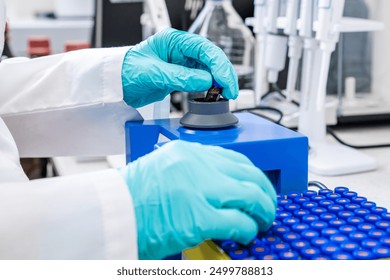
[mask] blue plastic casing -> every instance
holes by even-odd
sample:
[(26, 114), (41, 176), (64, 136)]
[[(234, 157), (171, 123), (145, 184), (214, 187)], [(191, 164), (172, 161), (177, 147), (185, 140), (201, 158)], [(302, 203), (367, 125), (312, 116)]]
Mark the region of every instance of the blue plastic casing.
[[(198, 130), (185, 128), (180, 125), (180, 119), (167, 119), (137, 122), (127, 122), (125, 127), (126, 133), (126, 158), (127, 162), (133, 161), (149, 153), (170, 140), (182, 140), (209, 145), (219, 146), (239, 152), (245, 155), (259, 168), (266, 174), (274, 185), (277, 193), (302, 192), (307, 190), (308, 162), (308, 141), (307, 137), (250, 113), (238, 113), (234, 115), (239, 119), (239, 123), (235, 126), (223, 129), (207, 130)], [(165, 141), (158, 142), (161, 135), (165, 137)]]

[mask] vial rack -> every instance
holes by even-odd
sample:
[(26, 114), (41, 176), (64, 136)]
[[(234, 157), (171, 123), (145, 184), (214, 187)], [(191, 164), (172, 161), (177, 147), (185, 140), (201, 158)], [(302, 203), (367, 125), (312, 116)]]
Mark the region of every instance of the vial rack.
[(219, 240), (214, 243), (233, 260), (272, 260), (276, 259), (289, 260), (349, 260), (353, 259), (366, 260), (390, 258), (390, 215), (386, 208), (381, 207), (345, 187), (336, 187), (333, 191), (329, 189), (322, 189), (318, 191), (308, 190), (302, 193), (292, 192), (286, 195), (278, 195), (278, 202), (276, 219), (272, 226), (267, 232), (261, 233), (246, 246), (242, 245), (230, 240)]

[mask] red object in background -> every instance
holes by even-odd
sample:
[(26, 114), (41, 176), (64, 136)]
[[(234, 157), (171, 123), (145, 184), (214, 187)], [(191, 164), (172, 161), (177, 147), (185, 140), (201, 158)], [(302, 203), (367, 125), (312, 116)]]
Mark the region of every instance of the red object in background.
[(37, 57), (49, 55), (51, 54), (50, 38), (45, 36), (32, 36), (28, 38), (28, 48), (27, 52), (30, 57)]
[(73, 51), (76, 50), (87, 49), (91, 47), (90, 43), (85, 41), (69, 41), (65, 43), (65, 52)]
[(4, 37), (6, 44), (8, 41), (8, 37), (9, 29), (8, 24), (6, 21), (5, 30), (5, 36), (4, 34), (5, 38)]

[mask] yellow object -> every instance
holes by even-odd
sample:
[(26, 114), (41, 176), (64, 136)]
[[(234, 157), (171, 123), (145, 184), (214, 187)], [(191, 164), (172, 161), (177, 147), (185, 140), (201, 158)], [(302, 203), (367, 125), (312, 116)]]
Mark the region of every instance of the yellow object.
[(207, 241), (206, 241), (198, 246), (184, 251), (183, 254), (184, 259), (191, 260), (231, 260), (229, 256), (213, 242), (211, 240)]

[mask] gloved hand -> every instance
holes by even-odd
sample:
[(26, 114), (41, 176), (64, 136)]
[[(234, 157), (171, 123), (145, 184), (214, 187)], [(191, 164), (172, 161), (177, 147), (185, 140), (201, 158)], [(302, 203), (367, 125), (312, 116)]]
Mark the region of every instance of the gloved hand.
[(120, 171), (128, 185), (134, 203), (138, 234), (139, 259), (160, 259), (167, 256), (176, 254), (187, 248), (192, 247), (208, 239), (231, 239), (244, 244), (248, 243), (255, 237), (259, 230), (264, 231), (269, 228), (275, 218), (276, 198), (275, 190), (266, 176), (243, 155), (233, 151), (213, 146), (205, 146), (195, 143), (180, 141), (174, 141), (166, 144), (161, 148), (131, 163)]
[(232, 65), (222, 50), (208, 40), (201, 36), (169, 28), (152, 36), (129, 50), (124, 59), (122, 70), (122, 81), (124, 96), (124, 101), (129, 105), (136, 108), (158, 101), (162, 100), (169, 94), (174, 91), (199, 92), (207, 90), (211, 87), (213, 77), (219, 85), (223, 87), (223, 96), (228, 99), (235, 99), (238, 95), (238, 78)]

